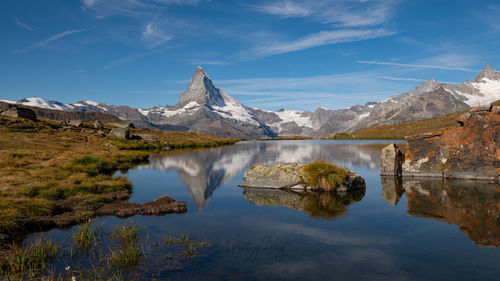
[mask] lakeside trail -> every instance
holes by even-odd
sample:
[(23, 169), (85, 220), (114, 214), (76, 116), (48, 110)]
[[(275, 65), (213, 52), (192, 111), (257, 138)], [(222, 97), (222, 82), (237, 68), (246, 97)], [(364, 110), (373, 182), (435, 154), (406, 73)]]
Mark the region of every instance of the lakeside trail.
[[(126, 202), (131, 194), (131, 184), (126, 177), (113, 177), (114, 171), (125, 171), (141, 163), (147, 163), (150, 154), (192, 148), (210, 147), (235, 144), (238, 140), (215, 137), (201, 133), (177, 132), (127, 128), (132, 136), (143, 135), (145, 138), (122, 139), (111, 136), (112, 127), (85, 123), (74, 126), (62, 126), (59, 122), (47, 120), (32, 120), (17, 118), (0, 117), (0, 248), (5, 251), (9, 244), (22, 241), (26, 234), (56, 227), (66, 227), (86, 221), (99, 214), (104, 215), (130, 216), (136, 214), (146, 214), (155, 215), (186, 211), (185, 202), (178, 202), (166, 196), (146, 204), (139, 205)], [(146, 137), (153, 140), (145, 141)]]

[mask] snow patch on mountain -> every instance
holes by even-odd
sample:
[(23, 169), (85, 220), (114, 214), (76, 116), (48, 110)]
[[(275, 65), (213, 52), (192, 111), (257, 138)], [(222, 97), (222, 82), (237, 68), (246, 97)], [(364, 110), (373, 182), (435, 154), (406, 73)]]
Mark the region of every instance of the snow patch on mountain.
[(9, 100), (3, 99), (5, 100), (0, 100), (0, 102), (3, 102), (11, 104), (15, 104), (18, 102), (16, 101)]
[(360, 120), (365, 118), (368, 117), (371, 112), (367, 112), (362, 114), (360, 115), (359, 115), (358, 119)]
[(224, 93), (220, 93), (224, 101), (225, 105), (223, 106), (212, 105), (211, 107), (215, 110), (216, 113), (225, 118), (234, 119), (238, 121), (249, 123), (253, 125), (259, 125), (259, 124), (248, 111), (241, 103), (232, 97)]
[(275, 112), (279, 117), (283, 121), (279, 123), (283, 123), (294, 122), (299, 126), (304, 127), (314, 128), (314, 127), (311, 120), (308, 116), (303, 116), (303, 112), (302, 111), (294, 110), (283, 110)]
[(464, 96), (469, 100), (464, 102), (471, 106), (485, 105), (500, 99), (500, 80), (491, 80), (487, 78), (483, 78), (480, 82), (475, 82), (471, 83), (475, 88), (479, 90), (482, 95), (480, 96), (476, 95), (472, 95), (465, 93), (459, 93)]
[(30, 106), (43, 108), (56, 110), (67, 111), (75, 109), (72, 105), (60, 103), (60, 102), (46, 100), (46, 99), (38, 97), (32, 97), (28, 98), (25, 98), (15, 103), (20, 104), (27, 106)]
[(139, 109), (140, 113), (146, 116), (150, 113), (157, 113), (165, 117), (170, 117), (183, 114), (191, 114), (196, 111), (202, 106), (195, 101), (191, 101), (179, 109), (173, 110), (164, 107), (160, 107), (149, 109)]

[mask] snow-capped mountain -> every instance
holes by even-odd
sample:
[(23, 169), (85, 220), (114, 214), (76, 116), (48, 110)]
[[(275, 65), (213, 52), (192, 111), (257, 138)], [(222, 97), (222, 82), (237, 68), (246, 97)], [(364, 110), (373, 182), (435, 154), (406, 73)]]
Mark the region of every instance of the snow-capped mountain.
[(186, 130), (233, 138), (256, 138), (266, 136), (286, 135), (325, 136), (334, 132), (348, 132), (380, 125), (404, 123), (425, 119), (461, 110), (466, 110), (473, 106), (485, 105), (500, 99), (500, 73), (488, 66), (472, 81), (468, 80), (461, 84), (456, 85), (441, 83), (433, 79), (429, 79), (408, 92), (393, 96), (381, 102), (370, 102), (363, 105), (356, 105), (345, 109), (329, 110), (321, 107), (313, 112), (282, 109), (274, 112), (245, 106), (236, 99), (214, 86), (210, 77), (201, 67), (197, 68), (186, 89), (175, 106), (157, 106), (146, 109), (139, 109), (127, 106), (117, 106), (85, 100), (70, 105), (37, 97), (28, 98), (17, 101), (0, 100), (4, 102), (66, 111), (97, 112), (110, 114), (124, 120), (133, 122), (136, 126), (172, 130)]
[(198, 67), (191, 79), (189, 84), (180, 97), (178, 104), (174, 106), (159, 106), (148, 109), (142, 109), (138, 110), (148, 121), (157, 124), (167, 124), (188, 127), (190, 131), (203, 132), (214, 135), (226, 137), (247, 138), (256, 138), (264, 136), (276, 136), (276, 134), (264, 123), (258, 119), (242, 104), (237, 100), (214, 86), (208, 74), (200, 67)]
[(21, 104), (26, 106), (30, 106), (43, 108), (57, 110), (62, 110), (69, 111), (74, 110), (74, 106), (68, 104), (64, 104), (56, 101), (51, 101), (44, 99), (40, 97), (32, 97), (28, 98), (25, 98), (18, 101), (4, 100), (0, 100), (0, 101), (12, 104)]

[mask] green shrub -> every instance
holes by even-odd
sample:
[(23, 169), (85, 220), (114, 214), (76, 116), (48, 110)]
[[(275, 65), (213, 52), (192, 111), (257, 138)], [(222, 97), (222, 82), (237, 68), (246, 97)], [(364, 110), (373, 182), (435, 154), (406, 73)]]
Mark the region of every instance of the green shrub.
[(328, 191), (334, 191), (336, 187), (342, 184), (345, 179), (347, 175), (347, 170), (334, 164), (327, 162), (323, 160), (319, 160), (308, 164), (303, 168), (305, 175), (304, 181), (307, 185), (319, 190)]

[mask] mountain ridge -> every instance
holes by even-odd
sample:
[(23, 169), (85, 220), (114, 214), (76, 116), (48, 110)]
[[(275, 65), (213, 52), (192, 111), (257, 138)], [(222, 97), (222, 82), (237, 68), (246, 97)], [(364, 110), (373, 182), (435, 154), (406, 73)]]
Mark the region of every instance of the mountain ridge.
[(14, 103), (60, 110), (89, 112), (100, 112), (114, 115), (123, 120), (135, 122), (140, 126), (162, 128), (174, 128), (191, 131), (209, 133), (217, 136), (241, 138), (252, 138), (294, 135), (317, 136), (321, 137), (335, 132), (350, 132), (375, 126), (397, 124), (421, 120), (447, 114), (456, 111), (466, 110), (473, 106), (488, 104), (500, 98), (500, 73), (488, 66), (472, 80), (468, 80), (460, 84), (452, 84), (440, 83), (432, 78), (421, 83), (408, 92), (394, 95), (384, 101), (376, 102), (369, 102), (364, 105), (356, 105), (343, 109), (331, 110), (320, 107), (314, 111), (285, 110), (269, 111), (243, 105), (240, 101), (215, 87), (209, 75), (203, 68), (198, 66), (185, 90), (179, 98), (179, 102), (173, 106), (157, 106), (147, 109), (141, 109), (128, 106), (117, 106), (85, 100), (72, 104), (66, 104), (37, 97), (28, 98), (17, 101), (4, 101), (10, 103)]

